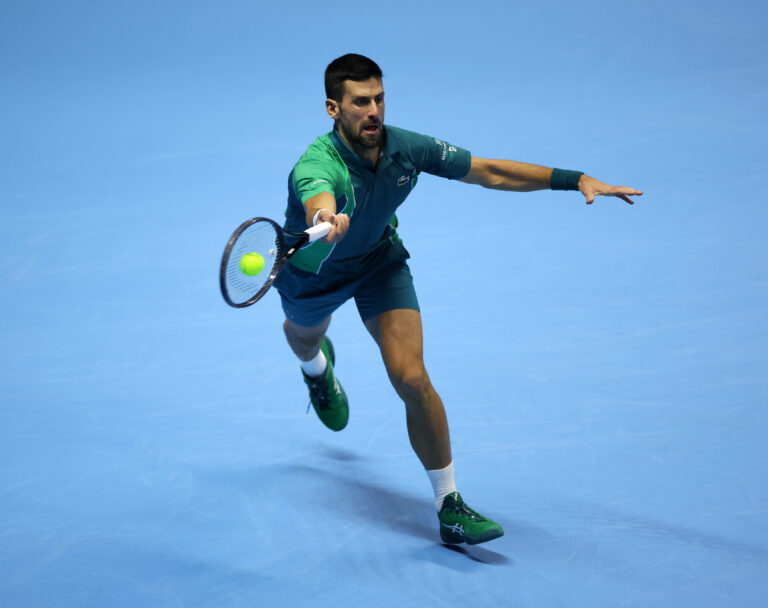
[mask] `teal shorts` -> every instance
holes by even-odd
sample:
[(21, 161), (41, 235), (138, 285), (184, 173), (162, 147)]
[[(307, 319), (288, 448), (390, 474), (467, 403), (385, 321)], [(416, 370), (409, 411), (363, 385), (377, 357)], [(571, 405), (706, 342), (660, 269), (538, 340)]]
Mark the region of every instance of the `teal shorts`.
[(354, 298), (360, 316), (364, 322), (386, 311), (397, 309), (407, 309), (420, 310), (409, 267), (404, 259), (377, 265), (358, 275), (344, 276), (332, 275), (328, 277), (316, 275), (297, 268), (289, 264), (280, 272), (275, 283), (281, 298), (282, 306), (287, 318), (300, 326), (311, 327), (320, 324), (349, 299)]

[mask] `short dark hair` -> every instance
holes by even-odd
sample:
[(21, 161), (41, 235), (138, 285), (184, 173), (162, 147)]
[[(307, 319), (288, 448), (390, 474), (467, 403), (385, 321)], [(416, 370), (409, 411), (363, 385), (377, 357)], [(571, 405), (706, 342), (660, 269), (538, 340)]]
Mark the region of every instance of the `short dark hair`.
[(327, 67), (325, 73), (325, 90), (327, 98), (340, 102), (343, 96), (345, 80), (364, 81), (372, 77), (381, 79), (383, 75), (381, 69), (373, 60), (358, 54), (350, 53), (334, 59)]

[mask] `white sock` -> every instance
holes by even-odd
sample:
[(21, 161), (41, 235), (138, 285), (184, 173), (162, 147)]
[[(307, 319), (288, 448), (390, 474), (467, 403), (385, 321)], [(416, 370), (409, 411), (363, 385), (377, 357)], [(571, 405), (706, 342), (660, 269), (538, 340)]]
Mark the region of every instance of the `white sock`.
[(300, 361), (301, 367), (309, 377), (317, 377), (325, 372), (327, 365), (327, 360), (321, 348), (315, 357), (308, 361)]
[(454, 476), (454, 466), (452, 461), (449, 465), (442, 469), (434, 470), (427, 470), (426, 472), (431, 482), (435, 495), (435, 506), (439, 513), (444, 499), (449, 494), (457, 491)]

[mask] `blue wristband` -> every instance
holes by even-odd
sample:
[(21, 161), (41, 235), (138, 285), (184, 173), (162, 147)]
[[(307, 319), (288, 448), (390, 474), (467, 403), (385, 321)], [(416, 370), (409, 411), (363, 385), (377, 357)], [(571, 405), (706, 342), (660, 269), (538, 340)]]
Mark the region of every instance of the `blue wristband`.
[(553, 168), (550, 181), (550, 189), (555, 190), (579, 190), (578, 185), (580, 178), (583, 174), (583, 172)]

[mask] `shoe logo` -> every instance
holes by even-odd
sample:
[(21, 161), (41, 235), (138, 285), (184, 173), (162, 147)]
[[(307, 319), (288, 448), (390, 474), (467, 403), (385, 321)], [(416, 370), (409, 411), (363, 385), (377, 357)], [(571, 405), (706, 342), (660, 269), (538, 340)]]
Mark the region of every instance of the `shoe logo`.
[(337, 395), (341, 395), (341, 388), (339, 383), (337, 379), (335, 377), (334, 380), (334, 390), (335, 390)]
[(406, 175), (402, 175), (398, 180), (397, 184), (398, 186), (402, 186), (406, 184), (410, 181), (410, 177)]
[(464, 530), (462, 525), (458, 524), (448, 525), (441, 522), (441, 525), (449, 529), (455, 534), (462, 536), (464, 535)]

